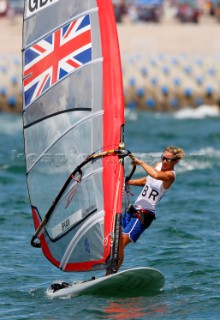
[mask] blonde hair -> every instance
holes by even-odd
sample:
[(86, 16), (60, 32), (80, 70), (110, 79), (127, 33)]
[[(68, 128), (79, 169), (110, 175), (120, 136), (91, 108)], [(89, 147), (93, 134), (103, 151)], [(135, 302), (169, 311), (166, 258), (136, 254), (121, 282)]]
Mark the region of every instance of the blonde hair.
[(164, 151), (166, 151), (172, 153), (177, 160), (183, 159), (185, 155), (184, 150), (180, 148), (178, 148), (174, 146), (170, 146), (166, 147)]

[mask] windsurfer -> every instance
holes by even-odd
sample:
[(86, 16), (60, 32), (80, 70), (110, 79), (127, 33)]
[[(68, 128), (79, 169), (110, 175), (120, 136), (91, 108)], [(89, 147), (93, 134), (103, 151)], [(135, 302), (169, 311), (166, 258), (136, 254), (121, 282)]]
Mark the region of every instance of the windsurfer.
[(124, 258), (124, 249), (127, 244), (131, 242), (136, 242), (145, 229), (147, 229), (155, 218), (155, 209), (161, 199), (174, 182), (176, 177), (174, 168), (177, 163), (184, 157), (184, 153), (183, 149), (172, 146), (165, 147), (165, 149), (161, 157), (161, 162), (157, 163), (155, 167), (153, 167), (146, 163), (136, 158), (132, 159), (133, 163), (141, 166), (147, 172), (148, 176), (146, 177), (128, 181), (128, 185), (139, 186), (143, 186), (143, 189), (134, 204), (130, 206), (126, 212), (122, 214), (121, 224), (122, 230), (119, 248), (119, 253), (118, 270), (120, 267)]

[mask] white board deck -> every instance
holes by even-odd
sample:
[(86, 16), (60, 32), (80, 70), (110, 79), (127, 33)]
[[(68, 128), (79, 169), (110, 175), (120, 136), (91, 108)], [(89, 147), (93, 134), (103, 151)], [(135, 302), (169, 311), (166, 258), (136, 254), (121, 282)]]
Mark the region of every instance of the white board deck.
[(138, 268), (134, 268), (123, 271), (107, 276), (102, 277), (97, 279), (85, 282), (77, 283), (73, 284), (66, 288), (61, 289), (54, 292), (50, 287), (47, 291), (47, 296), (52, 297), (64, 297), (76, 295), (90, 295), (113, 296), (134, 296), (149, 295), (161, 291), (163, 287), (165, 280), (163, 274), (158, 270), (154, 268), (146, 267), (140, 267)]

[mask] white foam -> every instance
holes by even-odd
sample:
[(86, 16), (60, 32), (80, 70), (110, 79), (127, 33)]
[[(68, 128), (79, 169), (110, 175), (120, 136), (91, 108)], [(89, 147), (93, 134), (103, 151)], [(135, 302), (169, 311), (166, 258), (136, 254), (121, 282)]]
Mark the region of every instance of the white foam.
[(219, 117), (220, 115), (220, 110), (218, 106), (215, 106), (203, 105), (195, 109), (193, 109), (188, 107), (180, 110), (178, 111), (174, 114), (174, 118), (179, 119), (188, 119), (186, 118), (195, 119), (202, 119), (208, 117)]
[(8, 114), (1, 114), (0, 119), (0, 134), (5, 134), (9, 136), (15, 135), (16, 134), (22, 132), (22, 128), (23, 128), (22, 124), (22, 120), (21, 116)]
[(135, 121), (139, 120), (138, 119), (138, 115), (136, 110), (131, 110), (127, 108), (126, 107), (124, 111), (126, 120)]
[[(220, 150), (218, 150), (212, 147), (206, 147), (208, 148), (204, 148), (197, 150), (193, 151), (188, 154), (186, 152), (186, 154), (185, 158), (180, 161), (175, 167), (176, 172), (179, 173), (183, 173), (191, 171), (200, 169), (203, 170), (210, 168), (213, 166), (213, 159), (217, 159), (216, 160), (220, 159)], [(161, 153), (157, 152), (152, 152), (154, 153), (135, 153), (134, 156), (143, 161), (148, 163), (149, 165), (154, 166), (156, 162), (159, 162), (160, 160)], [(143, 174), (144, 172), (142, 167), (141, 166), (137, 166), (136, 170), (136, 174)], [(129, 170), (130, 166), (129, 161), (127, 158), (125, 162), (126, 166), (126, 170)]]

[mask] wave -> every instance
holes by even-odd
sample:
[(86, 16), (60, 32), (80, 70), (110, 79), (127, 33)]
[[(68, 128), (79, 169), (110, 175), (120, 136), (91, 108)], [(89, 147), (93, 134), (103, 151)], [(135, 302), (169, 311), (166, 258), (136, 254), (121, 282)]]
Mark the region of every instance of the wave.
[[(212, 147), (205, 147), (207, 148), (202, 148), (191, 152), (190, 154), (186, 154), (185, 158), (181, 160), (175, 168), (177, 173), (183, 173), (196, 170), (205, 170), (213, 167), (213, 163), (219, 163), (220, 157), (220, 150), (216, 149)], [(154, 166), (156, 162), (159, 162), (160, 160), (161, 153), (157, 152), (154, 152), (150, 153), (134, 153), (134, 156), (143, 161), (146, 162), (152, 166)], [(126, 171), (130, 169), (131, 167), (130, 160), (126, 158), (125, 163)], [(143, 174), (143, 170), (141, 166), (137, 166), (136, 171), (136, 173), (141, 174)]]
[(220, 108), (217, 106), (201, 105), (203, 106), (197, 107), (199, 108), (193, 109), (188, 107), (178, 111), (174, 114), (174, 118), (179, 119), (203, 119), (207, 117), (219, 117), (220, 115)]
[(137, 121), (138, 119), (138, 112), (136, 110), (132, 110), (128, 108), (125, 108), (124, 112), (125, 118), (126, 120), (131, 121)]
[(212, 168), (214, 163), (219, 163), (220, 155), (220, 150), (216, 149), (212, 147), (208, 147), (197, 150), (196, 150), (187, 155), (186, 156), (179, 164), (177, 168), (178, 168), (177, 172), (184, 173), (189, 171), (210, 169)]
[[(5, 164), (1, 164), (0, 162), (0, 169), (2, 172), (6, 172), (16, 174), (21, 174), (19, 173), (25, 174), (26, 166), (25, 167), (25, 162), (23, 161), (19, 161), (15, 162), (11, 161), (12, 162)], [(2, 178), (4, 177), (0, 177), (0, 180), (4, 179)]]
[(10, 136), (12, 136), (14, 135), (22, 132), (22, 127), (23, 129), (22, 122), (22, 117), (21, 115), (13, 114), (9, 114), (5, 113), (0, 115), (0, 132), (1, 136), (3, 134)]

